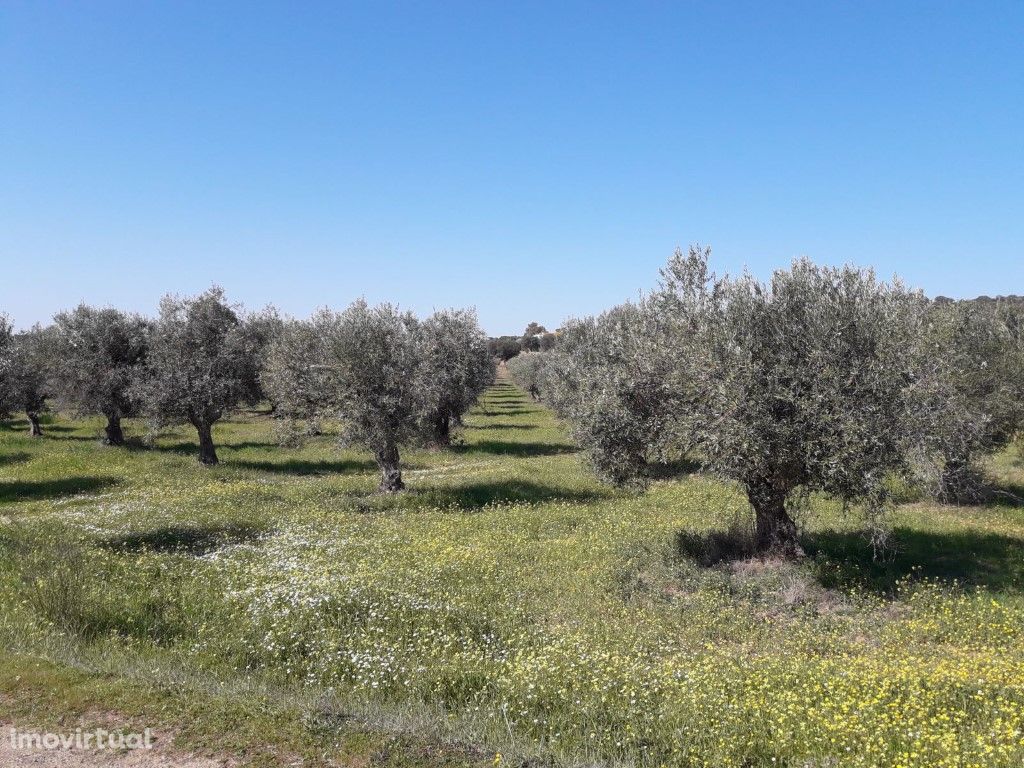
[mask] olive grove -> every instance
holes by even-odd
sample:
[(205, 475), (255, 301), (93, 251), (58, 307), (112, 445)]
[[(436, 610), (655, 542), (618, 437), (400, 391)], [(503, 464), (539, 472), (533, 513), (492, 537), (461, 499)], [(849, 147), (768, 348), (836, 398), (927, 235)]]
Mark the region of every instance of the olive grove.
[(276, 414), (285, 421), (284, 440), (293, 443), (301, 436), (298, 424), (304, 421), (306, 434), (318, 433), (323, 419), (335, 419), (343, 426), (345, 442), (371, 450), (381, 471), (380, 491), (387, 493), (403, 490), (400, 453), (402, 445), (448, 446), (453, 429), (460, 425), (463, 416), (494, 378), (495, 365), (474, 310), (440, 310), (423, 321), (388, 304), (372, 306), (359, 299), (340, 314), (324, 309), (307, 321), (288, 320), (277, 338), (270, 344), (261, 375), (263, 389), (278, 403)]
[(975, 502), (987, 497), (981, 462), (1020, 434), (1024, 421), (1024, 311), (1001, 301), (930, 300), (896, 281), (882, 282), (868, 269), (820, 267), (803, 258), (762, 283), (750, 275), (718, 276), (709, 268), (710, 250), (694, 248), (671, 257), (654, 292), (593, 317), (570, 320), (554, 335), (532, 322), (522, 337), (486, 338), (473, 310), (440, 310), (422, 320), (391, 305), (357, 301), (343, 311), (320, 310), (308, 320), (285, 319), (272, 307), (248, 316), (216, 287), (192, 298), (164, 297), (157, 320), (84, 305), (56, 315), (52, 326), (19, 333), (0, 315), (0, 413), (25, 412), (31, 436), (42, 435), (41, 415), (49, 404), (106, 418), (105, 443), (123, 445), (122, 418), (146, 413), (156, 425), (189, 423), (197, 430), (201, 463), (217, 464), (212, 425), (241, 404), (268, 401), (287, 444), (321, 432), (324, 419), (337, 421), (349, 443), (371, 450), (381, 471), (381, 492), (403, 489), (400, 450), (407, 445), (447, 447), (470, 407), (494, 380), (499, 359), (519, 387), (560, 414), (602, 478), (618, 485), (644, 485), (655, 465), (689, 457), (743, 489), (753, 511), (756, 550), (791, 558), (801, 555), (798, 526), (802, 503), (810, 493), (825, 493), (877, 520), (889, 504), (888, 479), (901, 474), (944, 502)]

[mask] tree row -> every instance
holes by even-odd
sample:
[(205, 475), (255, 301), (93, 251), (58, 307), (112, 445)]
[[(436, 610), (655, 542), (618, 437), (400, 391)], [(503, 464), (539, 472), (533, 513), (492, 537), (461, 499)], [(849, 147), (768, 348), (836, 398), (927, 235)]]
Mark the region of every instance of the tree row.
[(10, 321), (0, 314), (0, 413), (25, 412), (31, 436), (42, 435), (41, 416), (50, 405), (82, 415), (101, 414), (106, 420), (104, 442), (116, 446), (126, 444), (120, 421), (130, 416), (147, 416), (155, 427), (189, 423), (196, 429), (201, 463), (218, 463), (212, 428), (222, 417), (243, 405), (267, 401), (283, 427), (284, 439), (293, 441), (300, 432), (316, 433), (323, 418), (337, 419), (343, 426), (346, 441), (372, 450), (381, 471), (381, 491), (392, 492), (403, 488), (399, 448), (409, 443), (446, 446), (466, 411), (494, 378), (494, 360), (488, 350), (488, 341), (471, 310), (441, 310), (422, 320), (391, 305), (370, 306), (360, 299), (341, 313), (323, 309), (308, 320), (285, 319), (272, 309), (250, 314), (228, 303), (218, 287), (192, 298), (165, 297), (155, 320), (111, 309), (83, 306), (57, 315), (52, 325), (14, 334)]

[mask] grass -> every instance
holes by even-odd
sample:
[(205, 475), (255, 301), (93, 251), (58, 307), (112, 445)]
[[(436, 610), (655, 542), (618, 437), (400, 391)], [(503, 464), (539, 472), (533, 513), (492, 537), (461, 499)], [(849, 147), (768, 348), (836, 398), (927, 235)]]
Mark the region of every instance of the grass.
[[(0, 671), (0, 701), (18, 720), (40, 724), (107, 711), (170, 731), (184, 747), (242, 755), (251, 764), (474, 765), (515, 764), (1020, 766), (1024, 751), (1024, 508), (1009, 494), (989, 506), (956, 508), (911, 501), (894, 512), (892, 549), (877, 561), (853, 518), (829, 501), (814, 500), (804, 522), (808, 561), (795, 565), (730, 559), (730, 535), (747, 513), (741, 494), (684, 464), (664, 469), (642, 496), (598, 485), (551, 414), (502, 380), (481, 400), (453, 451), (403, 454), (408, 493), (377, 496), (377, 473), (364, 453), (339, 449), (329, 434), (294, 450), (274, 446), (272, 421), (263, 413), (245, 413), (215, 428), (221, 465), (207, 470), (194, 461), (194, 436), (184, 429), (124, 450), (100, 446), (101, 422), (55, 420), (44, 439), (31, 440), (11, 426), (0, 428)], [(1024, 463), (1009, 451), (993, 460), (992, 475), (1012, 495), (1024, 483)]]

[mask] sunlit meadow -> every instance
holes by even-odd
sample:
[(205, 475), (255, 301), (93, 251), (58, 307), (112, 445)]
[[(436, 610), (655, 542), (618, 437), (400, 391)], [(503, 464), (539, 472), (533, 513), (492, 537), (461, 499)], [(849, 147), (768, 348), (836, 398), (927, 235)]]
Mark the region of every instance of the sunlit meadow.
[(196, 465), (190, 430), (164, 432), (151, 446), (142, 441), (143, 425), (134, 423), (135, 445), (124, 451), (99, 445), (100, 421), (51, 420), (44, 439), (30, 440), (15, 420), (0, 429), (0, 639), (6, 651), (143, 685), (167, 682), (162, 670), (217, 686), (258, 679), (266, 690), (301, 693), (311, 722), (325, 728), (323, 713), (354, 713), (366, 727), (412, 731), (427, 739), (473, 745), (493, 763), (742, 766), (1017, 766), (1024, 763), (1024, 510), (1013, 497), (1024, 494), (1024, 462), (1015, 448), (997, 457), (991, 468), (1007, 501), (982, 507), (940, 507), (907, 494), (892, 519), (893, 545), (877, 557), (853, 524), (826, 501), (814, 500), (802, 519), (809, 559), (798, 566), (723, 558), (721, 532), (743, 525), (748, 508), (737, 491), (683, 467), (667, 468), (644, 495), (599, 486), (551, 414), (502, 379), (469, 416), (461, 443), (450, 452), (406, 452), (406, 494), (378, 496), (376, 470), (366, 454), (340, 449), (330, 434), (295, 450), (275, 446), (273, 420), (260, 412), (244, 413), (216, 428), (222, 465), (208, 470)]

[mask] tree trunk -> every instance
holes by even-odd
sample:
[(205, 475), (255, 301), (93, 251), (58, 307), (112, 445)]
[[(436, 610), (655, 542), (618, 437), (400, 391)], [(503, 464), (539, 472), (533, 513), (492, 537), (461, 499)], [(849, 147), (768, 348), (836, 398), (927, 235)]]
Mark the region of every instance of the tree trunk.
[(984, 501), (986, 489), (983, 476), (978, 470), (968, 459), (958, 458), (947, 459), (942, 468), (935, 493), (936, 500), (950, 504), (974, 504)]
[(393, 445), (376, 452), (376, 459), (381, 471), (381, 480), (379, 488), (380, 493), (394, 493), (404, 489), (404, 484), (402, 480), (399, 453), (397, 446)]
[(436, 446), (440, 448), (444, 448), (450, 446), (450, 421), (446, 413), (441, 413), (435, 417), (433, 428), (433, 439)]
[(205, 465), (216, 465), (218, 461), (212, 436), (212, 425), (204, 422), (196, 425), (200, 443), (199, 462)]
[(121, 419), (119, 415), (109, 415), (107, 418), (107, 423), (105, 427), (105, 435), (104, 444), (114, 446), (124, 446), (125, 440), (121, 425)]
[(29, 421), (29, 437), (41, 437), (43, 434), (40, 424), (40, 417), (38, 413), (33, 411), (27, 411), (26, 414)]
[(755, 493), (748, 490), (748, 497), (755, 511), (755, 546), (757, 554), (786, 559), (798, 559), (804, 557), (805, 553), (799, 542), (796, 524), (789, 516), (785, 508), (786, 492), (773, 488), (764, 488)]

